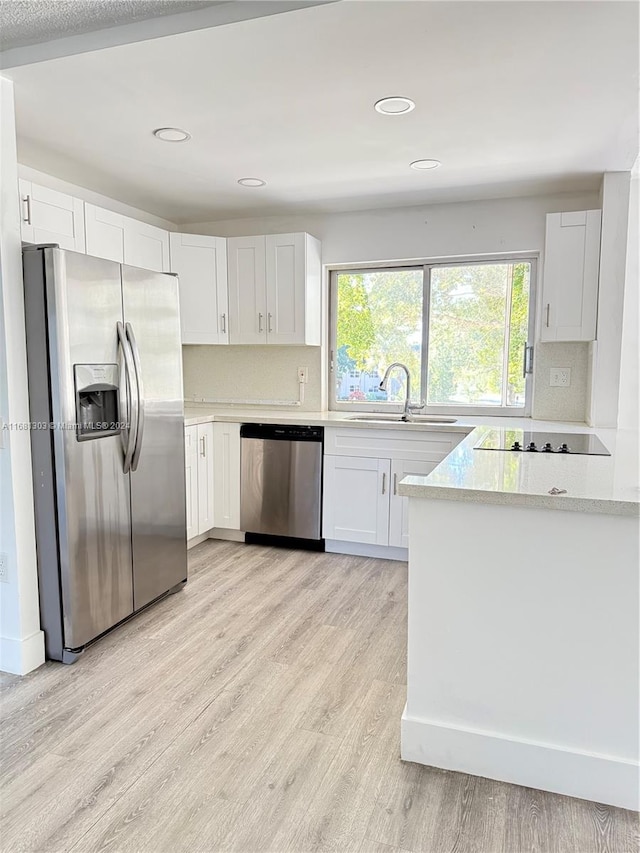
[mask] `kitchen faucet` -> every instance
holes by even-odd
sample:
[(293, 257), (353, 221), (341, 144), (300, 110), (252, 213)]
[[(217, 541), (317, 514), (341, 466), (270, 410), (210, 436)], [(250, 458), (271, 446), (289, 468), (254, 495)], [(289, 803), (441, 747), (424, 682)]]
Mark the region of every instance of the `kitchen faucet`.
[(394, 362), (388, 366), (379, 387), (383, 391), (387, 390), (386, 385), (390, 374), (393, 369), (398, 368), (402, 369), (406, 375), (406, 392), (404, 408), (404, 412), (402, 418), (403, 421), (409, 421), (412, 411), (424, 409), (425, 405), (424, 403), (418, 406), (410, 404), (410, 394), (411, 380), (409, 368), (405, 364), (398, 362)]

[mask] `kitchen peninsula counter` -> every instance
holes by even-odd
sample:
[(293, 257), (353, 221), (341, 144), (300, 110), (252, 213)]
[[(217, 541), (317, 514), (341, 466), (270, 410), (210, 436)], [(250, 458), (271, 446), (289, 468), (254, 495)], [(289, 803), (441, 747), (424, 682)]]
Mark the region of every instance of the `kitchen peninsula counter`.
[[(550, 432), (590, 432), (598, 436), (612, 455), (608, 456), (591, 456), (575, 454), (518, 452), (481, 449), (476, 447), (491, 429), (505, 430), (508, 426), (485, 425), (474, 429), (431, 474), (424, 476), (409, 476), (403, 479), (399, 487), (400, 494), (411, 497), (516, 506), (527, 506), (558, 510), (633, 516), (640, 516), (639, 445), (638, 433), (631, 430), (582, 430), (573, 425), (554, 424), (545, 428)], [(540, 426), (535, 421), (518, 424), (528, 430), (539, 430)], [(552, 489), (564, 490), (561, 494), (549, 494)]]

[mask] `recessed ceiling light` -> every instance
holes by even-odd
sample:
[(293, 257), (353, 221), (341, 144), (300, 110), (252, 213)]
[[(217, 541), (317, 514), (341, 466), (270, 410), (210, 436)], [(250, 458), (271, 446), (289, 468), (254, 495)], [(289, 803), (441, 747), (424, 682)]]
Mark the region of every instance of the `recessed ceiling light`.
[(258, 178), (248, 177), (237, 180), (239, 184), (246, 187), (255, 187), (253, 188), (261, 187), (266, 185), (266, 181)]
[(400, 96), (385, 97), (374, 104), (375, 111), (387, 115), (398, 115), (405, 114), (411, 111), (415, 108), (415, 103), (408, 98)]
[(192, 137), (188, 132), (179, 128), (171, 127), (157, 128), (153, 131), (153, 135), (160, 140), (170, 142), (183, 142), (188, 140)]
[(442, 165), (440, 161), (435, 159), (420, 159), (422, 160), (417, 160), (410, 163), (410, 167), (416, 170), (422, 171), (423, 170), (428, 170), (437, 168)]

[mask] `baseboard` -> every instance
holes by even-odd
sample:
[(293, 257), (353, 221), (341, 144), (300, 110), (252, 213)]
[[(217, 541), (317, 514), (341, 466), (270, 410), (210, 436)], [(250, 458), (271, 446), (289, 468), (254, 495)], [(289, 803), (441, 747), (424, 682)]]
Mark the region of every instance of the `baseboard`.
[(205, 541), (209, 538), (209, 532), (201, 534), (192, 538), (187, 541), (187, 551)]
[(0, 637), (0, 671), (20, 675), (25, 675), (43, 664), (45, 660), (44, 643), (44, 633), (40, 629), (30, 636), (23, 639)]
[(245, 541), (245, 534), (243, 531), (223, 528), (213, 528), (207, 534), (208, 538), (224, 540), (224, 541), (243, 542)]
[(325, 552), (358, 556), (379, 558), (407, 562), (408, 560), (408, 549), (398, 547), (374, 545), (326, 539), (325, 542)]
[(401, 756), (403, 760), (498, 780), (633, 810), (638, 810), (640, 802), (639, 777), (640, 766), (637, 762), (606, 755), (577, 751), (532, 741), (520, 740), (493, 733), (446, 725), (408, 716), (405, 706), (401, 727)]

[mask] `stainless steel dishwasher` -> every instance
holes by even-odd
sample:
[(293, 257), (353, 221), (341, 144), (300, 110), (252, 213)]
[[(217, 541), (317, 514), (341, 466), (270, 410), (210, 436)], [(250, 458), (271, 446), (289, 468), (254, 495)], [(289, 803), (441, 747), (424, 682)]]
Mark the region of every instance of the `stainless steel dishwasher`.
[(245, 424), (241, 426), (241, 529), (246, 532), (246, 542), (263, 542), (324, 550), (324, 542), (321, 535), (323, 427), (316, 426)]

